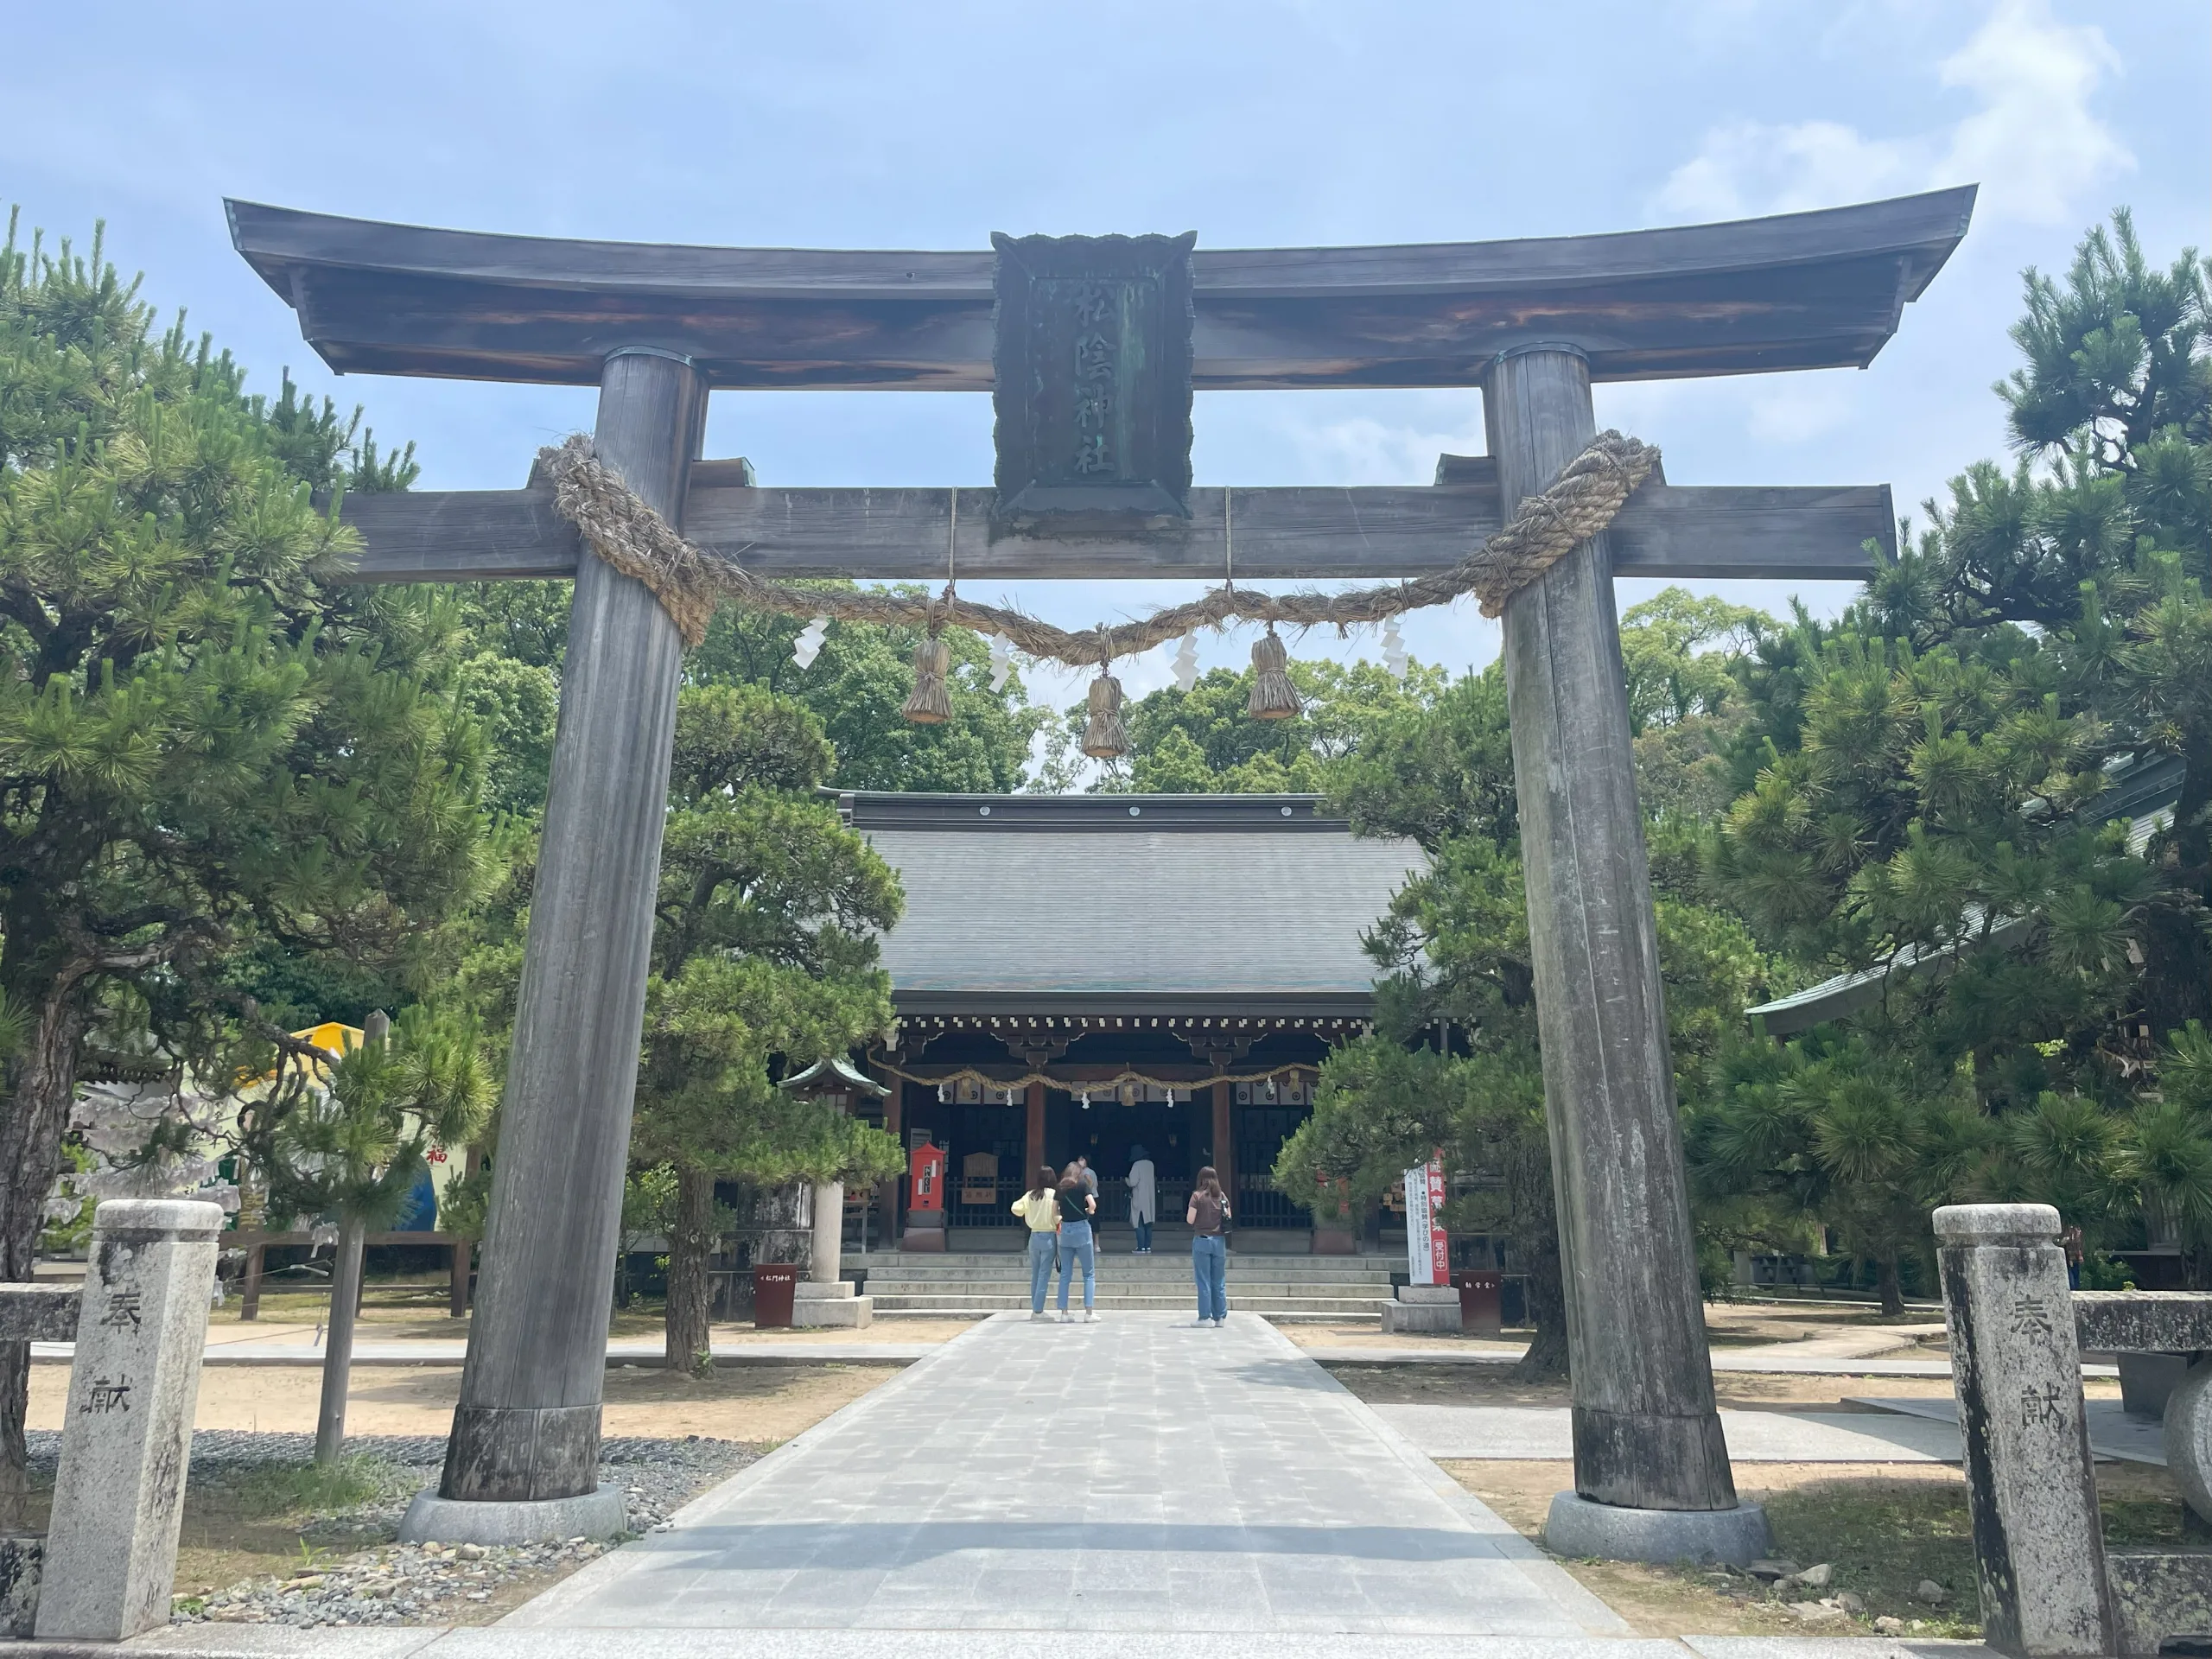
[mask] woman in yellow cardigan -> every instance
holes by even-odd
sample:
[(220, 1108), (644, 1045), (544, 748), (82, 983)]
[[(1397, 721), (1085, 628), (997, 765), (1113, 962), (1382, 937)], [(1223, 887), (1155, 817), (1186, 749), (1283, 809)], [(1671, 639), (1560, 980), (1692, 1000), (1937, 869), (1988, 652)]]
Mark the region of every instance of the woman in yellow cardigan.
[(1033, 1187), (1014, 1201), (1010, 1209), (1030, 1228), (1028, 1254), (1032, 1276), (1032, 1321), (1043, 1322), (1046, 1318), (1043, 1306), (1056, 1260), (1059, 1213), (1054, 1172), (1047, 1166), (1036, 1170)]

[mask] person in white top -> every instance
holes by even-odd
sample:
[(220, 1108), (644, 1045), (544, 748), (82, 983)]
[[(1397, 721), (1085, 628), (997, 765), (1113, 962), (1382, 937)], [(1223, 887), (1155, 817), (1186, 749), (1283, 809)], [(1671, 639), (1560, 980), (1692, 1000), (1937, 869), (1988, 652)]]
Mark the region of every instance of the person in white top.
[(1141, 1143), (1132, 1146), (1127, 1182), (1128, 1195), (1128, 1218), (1135, 1233), (1135, 1254), (1152, 1254), (1152, 1230), (1156, 1218), (1155, 1170), (1147, 1148)]

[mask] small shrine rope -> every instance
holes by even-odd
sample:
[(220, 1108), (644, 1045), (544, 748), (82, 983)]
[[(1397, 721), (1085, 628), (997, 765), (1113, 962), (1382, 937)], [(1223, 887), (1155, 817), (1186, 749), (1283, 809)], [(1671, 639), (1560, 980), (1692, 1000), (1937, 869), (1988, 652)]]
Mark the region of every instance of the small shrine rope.
[(1274, 596), (1229, 582), (1201, 597), (1128, 622), (1068, 632), (1014, 610), (961, 599), (951, 581), (936, 598), (873, 590), (826, 591), (766, 580), (684, 539), (594, 454), (590, 439), (581, 433), (540, 452), (531, 479), (551, 483), (556, 512), (577, 528), (600, 557), (653, 590), (690, 646), (700, 643), (721, 602), (797, 617), (921, 626), (933, 635), (948, 625), (1002, 635), (1029, 657), (1086, 667), (1137, 654), (1205, 626), (1219, 629), (1235, 619), (1298, 627), (1364, 626), (1475, 593), (1485, 617), (1500, 614), (1506, 600), (1582, 541), (1605, 529), (1659, 461), (1656, 448), (1610, 429), (1600, 434), (1539, 493), (1523, 499), (1508, 523), (1450, 571), (1339, 594), (1298, 593)]

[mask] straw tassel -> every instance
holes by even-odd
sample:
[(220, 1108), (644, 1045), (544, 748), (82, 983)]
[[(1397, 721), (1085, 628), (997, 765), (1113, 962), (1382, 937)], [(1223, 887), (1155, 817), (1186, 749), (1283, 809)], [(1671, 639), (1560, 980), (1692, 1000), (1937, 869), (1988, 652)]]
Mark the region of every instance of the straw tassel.
[(914, 723), (929, 724), (944, 723), (952, 717), (946, 682), (949, 665), (950, 648), (941, 637), (931, 635), (918, 644), (914, 657), (914, 688), (902, 711), (906, 719)]
[(1117, 759), (1128, 753), (1129, 747), (1121, 713), (1123, 694), (1118, 680), (1102, 667), (1100, 674), (1090, 683), (1088, 695), (1089, 717), (1080, 747), (1086, 755), (1101, 760)]
[(1269, 720), (1290, 718), (1300, 714), (1302, 705), (1288, 675), (1287, 649), (1271, 626), (1255, 644), (1253, 650), (1254, 682), (1248, 702), (1248, 714), (1255, 719)]

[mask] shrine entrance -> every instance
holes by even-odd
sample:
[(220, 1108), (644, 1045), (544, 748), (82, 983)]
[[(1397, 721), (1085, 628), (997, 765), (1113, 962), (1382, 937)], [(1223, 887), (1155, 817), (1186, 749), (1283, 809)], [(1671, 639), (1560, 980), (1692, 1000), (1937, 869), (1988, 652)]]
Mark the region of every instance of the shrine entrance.
[[(1261, 621), (1254, 714), (1294, 709), (1274, 624), (1364, 626), (1471, 592), (1501, 615), (1542, 1058), (1568, 1297), (1576, 1487), (1553, 1511), (1580, 1554), (1744, 1558), (1765, 1544), (1764, 1516), (1738, 1504), (1714, 1402), (1693, 1249), (1615, 614), (1614, 575), (1859, 580), (1896, 535), (1888, 488), (1687, 488), (1658, 476), (1656, 451), (1596, 430), (1593, 383), (1867, 365), (1966, 232), (1972, 188), (1823, 212), (1605, 236), (1389, 248), (1195, 250), (1192, 237), (998, 238), (991, 253), (839, 252), (568, 242), (381, 225), (229, 202), (233, 239), (334, 370), (597, 385), (595, 434), (547, 454), (535, 488), (349, 499), (344, 512), (366, 544), (355, 580), (417, 582), (573, 575), (576, 589), (478, 1305), (441, 1491), (409, 1524), (424, 1536), (501, 1534), (555, 1535), (620, 1523), (620, 1497), (595, 1490), (605, 1341), (682, 652), (720, 598), (804, 613), (977, 626), (1032, 654), (1098, 666), (1087, 748), (1124, 747), (1110, 663), (1208, 626)], [(1408, 489), (1193, 489), (1188, 461), (1193, 389), (1479, 386), (1490, 450)], [(699, 459), (707, 399), (715, 387), (992, 391), (999, 447), (995, 488), (786, 490), (757, 484), (746, 463)], [(805, 594), (780, 577), (1176, 577), (1216, 584), (1200, 601), (1074, 635), (956, 595)], [(933, 638), (919, 652), (910, 718), (942, 718), (944, 658)], [(1269, 594), (1254, 583), (1330, 576), (1376, 584), (1352, 594)]]

